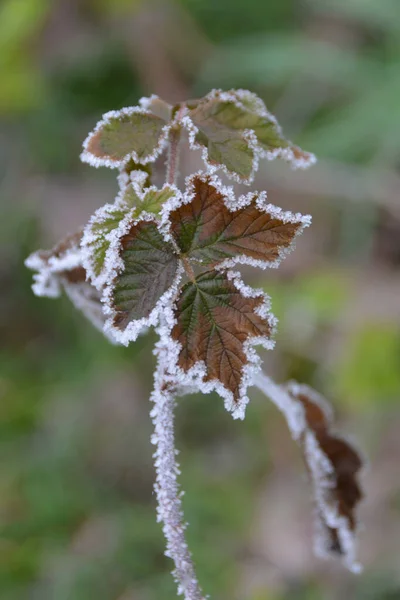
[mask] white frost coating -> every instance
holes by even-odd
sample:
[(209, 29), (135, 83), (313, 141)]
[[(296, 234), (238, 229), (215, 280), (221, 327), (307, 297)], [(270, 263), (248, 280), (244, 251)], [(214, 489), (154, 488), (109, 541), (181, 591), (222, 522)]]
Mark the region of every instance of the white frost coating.
[[(307, 430), (304, 439), (305, 456), (312, 480), (315, 500), (318, 508), (320, 517), (316, 532), (321, 533), (321, 526), (326, 526), (336, 530), (343, 553), (343, 560), (348, 569), (355, 573), (360, 573), (363, 569), (356, 559), (355, 537), (349, 525), (348, 519), (340, 514), (338, 501), (334, 492), (336, 481), (334, 467), (328, 458), (321, 449), (313, 432)], [(316, 535), (314, 548), (317, 555), (328, 558), (330, 554), (325, 540)]]
[(141, 106), (123, 108), (119, 111), (113, 110), (105, 113), (100, 121), (96, 125), (93, 131), (88, 135), (83, 144), (83, 151), (80, 156), (82, 162), (87, 163), (96, 168), (103, 166), (111, 168), (115, 168), (122, 169), (125, 164), (131, 159), (140, 164), (146, 164), (155, 161), (163, 151), (165, 147), (171, 125), (167, 124), (163, 127), (158, 141), (152, 152), (146, 156), (141, 157), (133, 150), (120, 160), (113, 159), (110, 157), (99, 157), (91, 153), (88, 149), (89, 144), (92, 138), (105, 126), (111, 123), (112, 120), (117, 119), (123, 116), (130, 116), (133, 114), (141, 114), (155, 117), (150, 112)]
[(72, 270), (82, 265), (82, 258), (80, 248), (68, 248), (65, 253), (59, 257), (55, 256), (46, 256), (46, 252), (40, 250), (30, 255), (25, 261), (25, 264), (28, 268), (39, 271), (33, 275), (34, 282), (32, 286), (32, 290), (36, 296), (43, 297), (56, 298), (60, 296), (62, 288), (59, 274), (63, 272)]
[(150, 111), (151, 104), (155, 101), (159, 100), (160, 99), (158, 95), (152, 94), (151, 96), (147, 97), (143, 97), (139, 99), (139, 103), (140, 107), (146, 111)]
[[(171, 337), (172, 328), (177, 322), (173, 312), (172, 304), (163, 313), (164, 323), (157, 328), (160, 338), (159, 347), (168, 349), (169, 356), (167, 376), (176, 385), (183, 388), (196, 388), (204, 394), (216, 391), (224, 400), (224, 405), (227, 411), (232, 413), (233, 419), (244, 419), (246, 407), (249, 401), (247, 394), (247, 387), (252, 384), (254, 376), (261, 368), (261, 360), (254, 348), (255, 345), (260, 345), (269, 350), (273, 349), (275, 342), (270, 338), (263, 336), (254, 336), (245, 341), (243, 345), (243, 350), (248, 362), (243, 368), (242, 377), (239, 392), (239, 399), (235, 401), (232, 392), (225, 387), (219, 380), (204, 381), (207, 371), (204, 361), (198, 361), (186, 373), (178, 364), (179, 354), (182, 348), (181, 344)], [(271, 338), (275, 332), (277, 320), (271, 313), (270, 299), (261, 289), (254, 289), (244, 284), (240, 277), (240, 273), (228, 271), (227, 276), (232, 282), (238, 291), (245, 297), (262, 298), (263, 302), (255, 312), (271, 325)]]
[[(118, 195), (114, 204), (107, 204), (97, 210), (91, 217), (83, 232), (81, 243), (83, 265), (87, 273), (87, 277), (98, 290), (102, 290), (104, 286), (113, 276), (115, 267), (113, 260), (110, 256), (113, 247), (117, 245), (121, 235), (127, 232), (130, 219), (125, 217), (133, 211), (125, 205), (124, 207), (121, 195)], [(95, 272), (95, 253), (104, 243), (108, 244), (108, 248), (105, 254), (104, 262), (100, 273)], [(125, 214), (114, 228), (110, 230), (106, 223), (116, 212), (122, 212)], [(104, 228), (99, 227), (104, 222)]]
[(302, 151), (300, 156), (296, 156), (294, 149), (299, 148), (291, 144), (283, 135), (282, 130), (275, 116), (270, 113), (261, 99), (247, 90), (240, 89), (225, 92), (219, 89), (214, 89), (204, 97), (203, 102), (216, 99), (234, 104), (242, 110), (248, 112), (249, 108), (246, 101), (253, 105), (251, 112), (256, 112), (260, 117), (265, 118), (273, 123), (277, 134), (288, 143), (289, 147), (265, 150), (259, 141), (254, 130), (249, 129), (239, 130), (253, 152), (252, 168), (249, 177), (242, 177), (234, 171), (230, 171), (225, 165), (211, 162), (208, 156), (208, 147), (195, 141), (199, 130), (191, 118), (187, 109), (180, 120), (188, 133), (190, 148), (195, 149), (200, 149), (202, 153), (202, 158), (207, 167), (207, 172), (211, 174), (220, 168), (230, 178), (240, 183), (249, 185), (254, 181), (254, 176), (258, 169), (260, 157), (271, 161), (279, 157), (290, 163), (293, 169), (305, 169), (316, 163), (316, 158), (314, 154)]
[[(133, 171), (126, 185), (120, 189), (113, 204), (107, 204), (97, 210), (91, 217), (83, 232), (81, 244), (83, 260), (83, 265), (91, 282), (99, 290), (110, 284), (115, 277), (123, 268), (123, 263), (119, 255), (120, 245), (120, 240), (139, 219), (137, 213), (140, 209), (148, 194), (156, 192), (162, 193), (167, 190), (171, 190), (176, 196), (181, 196), (178, 187), (166, 183), (160, 190), (155, 186), (143, 188), (146, 178), (146, 173), (139, 171)], [(95, 272), (94, 252), (104, 241), (108, 245), (100, 274)], [(118, 212), (124, 213), (116, 226), (110, 229), (106, 224), (108, 219)], [(126, 200), (130, 185), (133, 191), (136, 201), (136, 206), (129, 205)], [(142, 212), (139, 216), (141, 220), (147, 219), (156, 220), (155, 214)], [(104, 228), (99, 227), (104, 222)]]
[(114, 285), (114, 279), (123, 272), (125, 266), (120, 254), (120, 241), (122, 237), (128, 233), (132, 226), (142, 221), (158, 222), (158, 219), (153, 214), (144, 212), (136, 219), (132, 219), (132, 215), (130, 211), (125, 218), (121, 221), (117, 229), (113, 230), (108, 251), (106, 256), (105, 267), (107, 274), (107, 278), (103, 292), (102, 300), (105, 314), (109, 317), (105, 324), (105, 330), (111, 335), (120, 343), (127, 346), (131, 341), (135, 341), (142, 331), (151, 326), (157, 325), (160, 313), (166, 310), (177, 294), (183, 271), (182, 265), (178, 263), (177, 271), (173, 282), (171, 286), (160, 298), (152, 310), (147, 318), (132, 320), (128, 325), (125, 330), (122, 331), (114, 326), (113, 321), (115, 317), (115, 312), (112, 305), (112, 301)]
[(175, 447), (174, 430), (174, 417), (173, 413), (175, 405), (173, 391), (166, 386), (165, 374), (169, 360), (169, 353), (167, 349), (159, 346), (157, 351), (158, 359), (158, 364), (155, 376), (155, 384), (151, 399), (154, 404), (151, 414), (155, 430), (151, 440), (156, 447), (154, 455), (156, 472), (155, 492), (157, 497), (158, 505), (157, 509), (158, 521), (162, 523), (167, 545), (165, 555), (169, 557), (174, 561), (175, 567), (173, 575), (178, 586), (178, 594), (182, 594), (186, 600), (205, 600), (198, 583), (191, 555), (185, 537), (185, 531), (187, 524), (184, 519), (181, 498), (184, 492), (180, 492), (177, 477), (180, 471), (176, 458), (177, 451)]
[(60, 297), (63, 290), (77, 309), (81, 311), (94, 327), (101, 331), (113, 344), (117, 343), (108, 333), (103, 330), (105, 318), (100, 300), (100, 294), (89, 282), (70, 282), (65, 274), (69, 271), (82, 267), (82, 251), (75, 246), (65, 250), (61, 256), (51, 256), (49, 252), (37, 251), (26, 259), (25, 264), (28, 268), (39, 271), (34, 276), (34, 283), (32, 288), (36, 296), (53, 298)]
[(150, 313), (148, 317), (144, 317), (140, 319), (132, 320), (124, 330), (122, 331), (114, 326), (113, 321), (115, 317), (115, 312), (112, 307), (113, 284), (107, 285), (104, 290), (102, 301), (104, 304), (104, 311), (109, 317), (105, 324), (105, 331), (115, 338), (115, 340), (124, 345), (128, 346), (130, 342), (135, 341), (141, 333), (151, 326), (155, 326), (159, 323), (160, 315), (168, 311), (178, 293), (180, 283), (184, 269), (180, 263), (178, 263), (176, 274), (173, 282), (170, 287), (160, 298)]
[(336, 484), (336, 478), (334, 466), (319, 445), (314, 432), (308, 427), (304, 406), (293, 395), (303, 394), (323, 410), (329, 425), (332, 421), (333, 412), (326, 400), (311, 388), (292, 382), (286, 386), (279, 386), (263, 373), (257, 373), (253, 380), (253, 384), (269, 397), (285, 417), (293, 437), (304, 449), (305, 457), (312, 481), (314, 497), (317, 505), (317, 512), (314, 547), (315, 553), (319, 556), (326, 558), (332, 558), (327, 542), (328, 538), (328, 527), (336, 530), (343, 552), (343, 561), (347, 568), (354, 573), (358, 573), (362, 570), (361, 566), (356, 560), (356, 541), (347, 518), (340, 514), (338, 500), (333, 492)]
[(186, 178), (186, 191), (183, 195), (178, 194), (165, 203), (161, 212), (161, 227), (167, 238), (176, 244), (170, 231), (171, 224), (170, 219), (171, 212), (186, 204), (190, 204), (195, 198), (194, 180), (198, 179), (215, 187), (222, 196), (225, 206), (231, 213), (250, 205), (254, 200), (258, 209), (262, 212), (270, 215), (274, 219), (280, 219), (283, 223), (300, 224), (290, 244), (286, 247), (278, 247), (278, 257), (272, 261), (255, 259), (244, 254), (239, 254), (235, 257), (223, 260), (216, 268), (218, 270), (229, 269), (238, 264), (244, 264), (264, 269), (269, 268), (278, 268), (281, 262), (295, 247), (297, 239), (311, 223), (312, 219), (311, 215), (304, 215), (287, 211), (267, 202), (267, 192), (250, 192), (236, 198), (232, 187), (223, 184), (216, 175), (200, 171)]
[(196, 142), (196, 137), (199, 131), (198, 127), (194, 123), (188, 114), (184, 114), (179, 121), (188, 133), (189, 145), (192, 150), (201, 150), (202, 159), (207, 169), (207, 174), (212, 174), (221, 169), (230, 179), (232, 179), (238, 183), (249, 185), (254, 181), (254, 177), (259, 165), (258, 148), (257, 138), (252, 130), (243, 130), (242, 132), (243, 138), (247, 141), (249, 148), (253, 151), (252, 166), (250, 175), (246, 178), (241, 176), (235, 172), (230, 170), (222, 163), (210, 162), (208, 155), (208, 147)]

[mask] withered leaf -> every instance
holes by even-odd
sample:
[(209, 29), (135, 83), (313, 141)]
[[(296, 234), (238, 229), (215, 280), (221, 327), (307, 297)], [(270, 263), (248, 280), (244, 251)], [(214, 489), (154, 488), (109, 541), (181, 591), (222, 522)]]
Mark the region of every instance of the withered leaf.
[(82, 252), (79, 245), (82, 235), (82, 230), (65, 238), (50, 250), (40, 250), (26, 259), (26, 265), (37, 272), (34, 276), (34, 282), (33, 289), (36, 295), (54, 298), (60, 296), (63, 290), (74, 305), (93, 325), (107, 336), (111, 342), (115, 343), (114, 339), (102, 330), (105, 322), (99, 291), (87, 281), (87, 275), (82, 263)]
[(363, 495), (358, 479), (358, 474), (363, 465), (361, 457), (351, 444), (331, 432), (331, 413), (324, 400), (313, 390), (306, 385), (289, 384), (288, 390), (292, 398), (303, 407), (306, 424), (306, 428), (300, 440), (309, 472), (312, 480), (317, 508), (319, 543), (318, 550), (323, 554), (337, 554), (342, 556), (350, 568), (357, 570), (358, 566), (354, 562), (354, 539), (357, 526), (356, 509)]
[(94, 130), (87, 138), (84, 143), (84, 151), (81, 156), (82, 160), (96, 166), (121, 167), (131, 159), (139, 163), (146, 163), (154, 160), (161, 149), (166, 136), (166, 122), (163, 118), (141, 108), (130, 108), (119, 111), (112, 111), (105, 114)]
[(229, 394), (235, 403), (244, 395), (243, 386), (245, 372), (250, 363), (247, 346), (249, 342), (270, 338), (272, 328), (268, 319), (262, 312), (265, 299), (262, 294), (255, 294), (251, 297), (246, 297), (241, 289), (226, 274), (212, 270), (201, 274), (194, 280), (184, 285), (175, 306), (176, 323), (172, 330), (172, 338), (180, 344), (178, 366), (186, 373), (202, 360), (205, 368), (203, 382), (215, 381), (217, 390), (225, 397)]
[(86, 274), (82, 264), (82, 257), (79, 245), (82, 235), (82, 230), (75, 233), (64, 238), (50, 250), (39, 250), (32, 254), (26, 259), (25, 263), (27, 267), (37, 272), (34, 276), (33, 292), (38, 296), (55, 298), (60, 296), (64, 282), (77, 283), (84, 282), (86, 278)]
[(123, 266), (120, 272), (115, 277), (109, 290), (110, 296), (109, 300), (112, 313), (112, 323), (115, 328), (122, 331), (132, 322), (147, 318), (156, 306), (162, 296), (172, 285), (176, 275), (178, 264), (178, 259), (171, 244), (165, 241), (158, 229), (156, 222), (143, 220), (132, 225), (128, 233), (121, 238), (118, 253), (119, 259)]
[(241, 207), (236, 209), (228, 208), (228, 198), (211, 182), (211, 178), (197, 175), (192, 179), (193, 195), (191, 202), (182, 204), (170, 213), (171, 231), (182, 253), (209, 266), (214, 267), (224, 262), (230, 266), (237, 262), (251, 264), (258, 266), (270, 266), (275, 265), (292, 244), (295, 237), (304, 227), (306, 223), (304, 218), (284, 212), (270, 205), (263, 206), (259, 195), (255, 193), (245, 201), (236, 203)]
[(275, 118), (267, 111), (264, 104), (256, 95), (241, 90), (226, 92), (214, 91), (198, 102), (189, 112), (189, 116), (196, 129), (194, 136), (194, 143), (206, 149), (208, 160), (212, 165), (223, 165), (229, 173), (237, 176), (242, 181), (249, 181), (256, 167), (255, 162), (257, 155), (265, 155), (268, 159), (280, 155), (291, 161), (294, 166), (303, 167), (313, 163), (315, 159), (312, 155), (303, 151), (284, 138)]

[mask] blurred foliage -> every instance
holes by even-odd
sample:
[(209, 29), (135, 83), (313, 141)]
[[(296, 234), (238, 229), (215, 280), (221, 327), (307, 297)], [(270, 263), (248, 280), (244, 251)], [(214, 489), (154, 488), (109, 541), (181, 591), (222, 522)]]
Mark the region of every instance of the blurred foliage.
[[(3, 212), (0, 228), (0, 326), (0, 454), (2, 462), (0, 481), (0, 595), (3, 600), (155, 600), (176, 598), (160, 526), (155, 521), (147, 399), (152, 385), (152, 337), (142, 337), (129, 349), (111, 347), (67, 302), (36, 299), (30, 291), (31, 275), (22, 265), (25, 257), (51, 235), (46, 205), (29, 196), (37, 178), (57, 182), (79, 181), (89, 172), (78, 159), (81, 141), (103, 111), (135, 103), (139, 95), (154, 91), (141, 68), (147, 49), (138, 50), (140, 28), (133, 33), (129, 27), (149, 11), (152, 30), (143, 35), (156, 43), (156, 64), (167, 56), (173, 66), (165, 71), (166, 85), (173, 74), (191, 96), (208, 92), (210, 87), (247, 86), (262, 96), (295, 140), (327, 160), (366, 163), (371, 172), (380, 166), (390, 171), (399, 167), (400, 148), (400, 17), (398, 0), (247, 0), (178, 0), (158, 3), (129, 0), (3, 0), (0, 4), (0, 81), (1, 152), (0, 193)], [(294, 475), (284, 458), (292, 457), (289, 437), (274, 410), (255, 396), (244, 423), (231, 421), (217, 396), (189, 396), (179, 401), (177, 428), (189, 537), (204, 588), (213, 598), (235, 600), (396, 600), (400, 594), (395, 574), (400, 556), (389, 551), (356, 582), (336, 573), (310, 576), (305, 567), (291, 569), (279, 564), (270, 584), (256, 582), (244, 597), (242, 574), (251, 542), (260, 495), (278, 469), (282, 479)], [(365, 204), (347, 209), (330, 198), (321, 198), (317, 214), (326, 216), (324, 240), (347, 238), (338, 250), (328, 243), (320, 262), (308, 260), (293, 276), (287, 271), (280, 278), (267, 274), (257, 283), (272, 296), (273, 311), (280, 319), (276, 350), (265, 357), (267, 368), (276, 369), (279, 379), (296, 378), (314, 385), (337, 403), (343, 414), (355, 414), (360, 431), (372, 410), (390, 423), (400, 392), (400, 330), (390, 313), (384, 322), (358, 321), (351, 327), (356, 299), (349, 261), (354, 269), (373, 262), (376, 272), (396, 281), (398, 265), (379, 262), (374, 250), (379, 231), (379, 210), (367, 212)], [(399, 241), (398, 216), (390, 216), (394, 243)], [(392, 511), (381, 499), (380, 523)], [(262, 554), (259, 572), (273, 568)], [(106, 176), (95, 172), (96, 181), (105, 181)], [(347, 313), (346, 328), (339, 327)]]
[(354, 331), (340, 359), (335, 375), (334, 387), (344, 403), (348, 405), (359, 405), (376, 404), (383, 401), (397, 402), (400, 395), (400, 330), (389, 323), (377, 323), (361, 327)]

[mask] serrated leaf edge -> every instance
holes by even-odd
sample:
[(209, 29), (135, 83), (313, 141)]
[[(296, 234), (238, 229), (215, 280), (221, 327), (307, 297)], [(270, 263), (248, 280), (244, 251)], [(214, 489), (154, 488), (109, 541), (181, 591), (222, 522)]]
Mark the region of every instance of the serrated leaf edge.
[(215, 187), (222, 196), (226, 207), (230, 212), (234, 212), (249, 205), (256, 197), (256, 205), (260, 211), (270, 214), (275, 218), (282, 220), (284, 223), (301, 224), (295, 234), (291, 243), (286, 247), (280, 247), (278, 251), (278, 258), (273, 261), (265, 261), (249, 257), (243, 254), (224, 260), (214, 268), (218, 270), (224, 270), (232, 268), (238, 264), (247, 265), (263, 269), (272, 268), (278, 268), (282, 260), (294, 250), (298, 236), (302, 234), (305, 228), (311, 225), (312, 219), (311, 215), (305, 215), (284, 210), (267, 202), (267, 195), (265, 191), (259, 192), (255, 191), (236, 197), (233, 187), (223, 184), (217, 175), (199, 171), (185, 178), (185, 194), (178, 194), (165, 203), (161, 212), (161, 228), (168, 239), (177, 245), (170, 231), (171, 226), (170, 217), (171, 212), (186, 204), (190, 204), (195, 197), (194, 180), (198, 179)]
[(261, 359), (253, 346), (259, 345), (269, 350), (273, 349), (275, 342), (272, 338), (275, 333), (277, 322), (276, 317), (272, 314), (270, 297), (261, 289), (252, 288), (244, 283), (239, 272), (229, 271), (225, 274), (244, 297), (262, 298), (263, 302), (254, 312), (267, 321), (271, 328), (271, 337), (261, 336), (254, 336), (244, 342), (243, 349), (248, 362), (244, 367), (240, 387), (240, 399), (235, 402), (232, 392), (225, 387), (217, 378), (210, 381), (204, 381), (207, 371), (204, 361), (198, 361), (186, 372), (179, 366), (178, 361), (182, 345), (178, 341), (173, 339), (171, 333), (174, 326), (177, 322), (175, 317), (173, 304), (167, 306), (164, 315), (164, 322), (157, 327), (160, 340), (155, 347), (167, 348), (169, 356), (168, 362), (169, 368), (168, 375), (172, 381), (177, 382), (180, 388), (199, 391), (206, 394), (215, 391), (223, 398), (226, 410), (231, 413), (234, 419), (244, 419), (246, 407), (249, 401), (247, 394), (247, 388), (251, 385), (254, 375), (261, 370)]
[[(131, 227), (141, 222), (154, 222), (167, 244), (169, 240), (165, 238), (159, 225), (160, 221), (151, 213), (144, 212), (138, 217), (132, 220), (131, 211), (125, 219), (121, 222), (109, 248), (108, 255), (108, 259), (110, 266), (107, 272), (107, 280), (103, 288), (102, 300), (104, 313), (108, 316), (104, 327), (106, 332), (110, 333), (116, 341), (126, 346), (132, 341), (135, 341), (139, 335), (151, 326), (156, 326), (159, 322), (160, 314), (168, 310), (168, 306), (170, 305), (177, 294), (184, 270), (180, 261), (178, 259), (177, 271), (172, 284), (160, 298), (147, 318), (135, 319), (130, 322), (126, 328), (122, 331), (114, 326), (114, 321), (116, 314), (112, 302), (115, 278), (124, 271), (125, 266), (120, 255), (120, 242), (122, 237), (128, 233)], [(168, 184), (165, 184), (169, 187), (175, 187)]]
[(267, 118), (274, 123), (277, 133), (288, 142), (289, 146), (286, 148), (278, 148), (272, 151), (267, 151), (263, 149), (258, 140), (254, 130), (248, 129), (243, 130), (243, 135), (253, 153), (252, 169), (249, 177), (245, 178), (234, 172), (229, 170), (224, 164), (218, 164), (210, 161), (208, 157), (208, 148), (196, 142), (196, 136), (199, 130), (191, 118), (188, 109), (184, 111), (180, 121), (188, 133), (189, 143), (191, 149), (201, 151), (203, 160), (207, 168), (208, 173), (212, 174), (221, 169), (229, 178), (239, 183), (250, 185), (253, 183), (255, 174), (259, 166), (259, 159), (262, 158), (269, 160), (273, 160), (279, 157), (290, 163), (293, 169), (305, 169), (315, 164), (317, 160), (314, 154), (307, 152), (308, 158), (296, 158), (292, 148), (296, 146), (286, 139), (283, 134), (282, 129), (274, 115), (268, 111), (263, 101), (257, 96), (246, 90), (242, 89), (226, 91), (219, 89), (214, 89), (200, 100), (203, 101), (218, 99), (224, 102), (231, 102), (244, 111), (250, 111), (240, 100), (250, 97), (258, 106), (257, 114), (261, 117)]
[[(88, 278), (97, 289), (101, 290), (114, 279), (123, 265), (118, 255), (120, 240), (139, 219), (133, 217), (135, 211), (148, 193), (155, 192), (161, 192), (168, 188), (174, 191), (175, 195), (181, 195), (177, 187), (172, 184), (165, 184), (160, 188), (153, 186), (143, 188), (143, 179), (141, 171), (134, 171), (122, 180), (120, 189), (113, 203), (109, 203), (96, 210), (83, 230), (81, 245), (83, 253), (83, 264)], [(98, 237), (92, 230), (93, 224), (99, 224), (101, 220), (105, 220), (112, 210), (123, 210), (126, 209), (126, 216), (122, 219), (117, 227), (104, 236), (109, 243), (105, 256), (102, 272), (98, 275), (94, 272), (93, 263), (93, 250), (92, 245)], [(139, 202), (137, 207), (129, 207), (124, 199), (128, 185), (132, 185)], [(144, 211), (140, 216), (152, 219), (159, 223), (154, 214)]]
[(93, 136), (113, 119), (123, 116), (129, 116), (133, 114), (142, 114), (148, 116), (154, 116), (152, 113), (141, 106), (135, 106), (131, 107), (125, 107), (118, 111), (114, 110), (105, 113), (92, 131), (87, 136), (83, 143), (83, 151), (80, 156), (81, 161), (97, 168), (104, 166), (110, 168), (122, 169), (125, 164), (131, 159), (140, 164), (146, 164), (155, 161), (162, 152), (166, 146), (168, 135), (173, 123), (168, 123), (163, 127), (157, 144), (152, 153), (144, 157), (140, 158), (135, 151), (129, 153), (121, 160), (114, 160), (110, 158), (103, 157), (99, 157), (91, 153), (88, 149), (89, 144)]

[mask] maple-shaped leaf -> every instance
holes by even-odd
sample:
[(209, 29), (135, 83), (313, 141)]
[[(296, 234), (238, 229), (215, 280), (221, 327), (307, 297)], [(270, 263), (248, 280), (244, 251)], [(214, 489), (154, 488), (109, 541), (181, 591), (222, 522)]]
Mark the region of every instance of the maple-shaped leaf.
[(179, 260), (172, 244), (164, 239), (156, 221), (143, 216), (143, 220), (135, 220), (127, 232), (118, 240), (118, 244), (114, 250), (115, 276), (107, 286), (103, 296), (106, 310), (110, 316), (107, 322), (106, 327), (115, 337), (119, 342), (126, 344), (135, 339), (142, 330), (150, 325), (156, 324), (159, 314), (166, 302), (170, 301), (176, 293), (180, 271), (178, 267)]
[(270, 317), (268, 300), (262, 292), (245, 287), (240, 281), (237, 274), (219, 272), (212, 270), (199, 275), (193, 280), (184, 285), (174, 308), (176, 323), (171, 331), (172, 339), (179, 343), (178, 368), (196, 378), (203, 390), (216, 389), (225, 398), (228, 409), (235, 411), (241, 401), (240, 409), (236, 412), (236, 416), (242, 416), (243, 402), (252, 369), (256, 363), (254, 354), (249, 347), (253, 344), (263, 344), (268, 348), (272, 347), (271, 336), (274, 326), (274, 320)]
[(96, 211), (85, 228), (81, 244), (84, 251), (83, 263), (88, 275), (95, 287), (101, 289), (115, 273), (115, 248), (119, 246), (121, 237), (127, 233), (132, 223), (144, 213), (157, 215), (160, 211), (163, 204), (176, 194), (177, 190), (174, 186), (164, 185), (160, 190), (153, 186), (142, 190), (144, 179), (139, 172), (133, 172), (127, 182), (121, 190), (113, 204), (107, 204)]
[(154, 161), (163, 149), (169, 130), (169, 115), (167, 111), (155, 110), (155, 100), (147, 105), (142, 101), (142, 106), (124, 108), (119, 111), (111, 111), (103, 115), (102, 119), (96, 126), (94, 130), (85, 140), (83, 146), (84, 150), (80, 159), (96, 167), (103, 166), (114, 168), (121, 168), (131, 160), (144, 164)]
[(294, 383), (288, 385), (287, 389), (291, 397), (302, 410), (305, 422), (300, 441), (313, 486), (317, 513), (317, 528), (316, 551), (322, 555), (340, 555), (351, 570), (358, 571), (360, 567), (355, 561), (355, 536), (357, 525), (356, 508), (363, 496), (357, 476), (363, 465), (360, 455), (351, 444), (331, 432), (332, 412), (326, 401), (312, 389), (307, 386)]
[(82, 312), (94, 326), (105, 334), (111, 342), (115, 343), (115, 339), (104, 331), (105, 317), (103, 313), (100, 294), (86, 279), (86, 274), (82, 261), (82, 252), (80, 248), (80, 240), (83, 232), (78, 232), (64, 239), (51, 250), (40, 250), (30, 255), (25, 262), (27, 267), (37, 272), (34, 276), (34, 283), (32, 287), (35, 294), (42, 297), (57, 298), (64, 291), (76, 308)]
[(203, 149), (203, 157), (210, 168), (223, 167), (227, 174), (244, 183), (250, 183), (257, 168), (259, 156), (271, 159), (280, 156), (290, 162), (294, 168), (306, 168), (315, 162), (315, 157), (295, 146), (285, 138), (274, 116), (269, 113), (260, 98), (246, 90), (232, 90), (228, 92), (214, 90), (198, 102), (189, 104), (187, 113), (182, 121), (189, 131), (192, 147)]
[(286, 212), (266, 202), (266, 193), (253, 193), (242, 196), (236, 201), (229, 188), (223, 188), (217, 180), (210, 176), (196, 175), (189, 180), (188, 192), (183, 202), (174, 210), (169, 213), (170, 229), (181, 252), (188, 258), (195, 259), (208, 266), (230, 267), (237, 263), (248, 264), (264, 268), (277, 266), (283, 256), (289, 252), (297, 235), (310, 223), (310, 218)]

